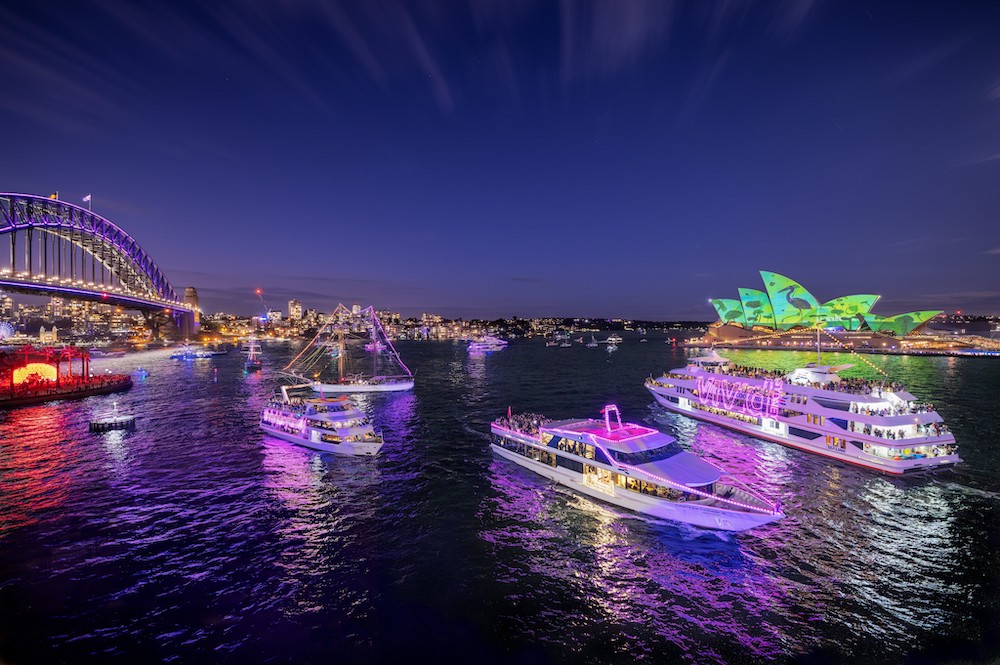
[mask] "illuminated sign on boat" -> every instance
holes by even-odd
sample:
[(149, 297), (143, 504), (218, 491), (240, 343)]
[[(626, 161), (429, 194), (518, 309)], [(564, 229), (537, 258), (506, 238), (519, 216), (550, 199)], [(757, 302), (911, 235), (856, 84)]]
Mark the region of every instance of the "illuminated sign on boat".
[(779, 414), (780, 401), (783, 395), (783, 381), (767, 379), (762, 386), (754, 385), (747, 382), (705, 377), (697, 377), (697, 389), (699, 402), (705, 405), (756, 417), (775, 417)]

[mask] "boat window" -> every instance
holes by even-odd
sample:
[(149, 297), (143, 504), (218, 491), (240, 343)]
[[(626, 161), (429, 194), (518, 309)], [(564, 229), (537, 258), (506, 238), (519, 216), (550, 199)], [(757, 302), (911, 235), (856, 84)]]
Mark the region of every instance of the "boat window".
[(833, 399), (817, 397), (813, 397), (814, 401), (821, 406), (832, 409), (843, 411), (848, 411), (850, 408), (850, 402)]
[(813, 440), (823, 435), (821, 433), (804, 430), (800, 428), (790, 426), (788, 429), (790, 435), (796, 436), (805, 439), (809, 440)]
[(611, 449), (611, 453), (617, 461), (626, 464), (637, 465), (664, 460), (684, 451), (678, 442), (674, 441), (666, 445), (656, 448), (643, 451), (633, 452), (624, 452)]

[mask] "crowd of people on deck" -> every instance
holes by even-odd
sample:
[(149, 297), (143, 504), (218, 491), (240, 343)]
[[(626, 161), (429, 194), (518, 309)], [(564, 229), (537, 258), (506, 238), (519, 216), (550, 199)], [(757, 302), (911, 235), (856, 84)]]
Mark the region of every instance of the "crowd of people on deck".
[(876, 409), (862, 405), (852, 403), (850, 407), (850, 412), (862, 415), (877, 416), (882, 417), (934, 412), (934, 405), (929, 403), (919, 403), (914, 402), (901, 405), (891, 405)]
[(892, 440), (936, 436), (949, 433), (947, 426), (941, 423), (916, 424), (902, 428), (891, 428), (874, 427), (870, 424), (856, 423), (852, 421), (850, 425), (850, 431), (861, 433)]
[(37, 374), (31, 374), (22, 382), (11, 386), (7, 380), (0, 384), (0, 398), (15, 398), (39, 395), (56, 395), (75, 392), (86, 389), (94, 389), (131, 383), (131, 376), (112, 374), (84, 376), (61, 376), (58, 382), (41, 376)]
[(516, 431), (533, 436), (537, 435), (541, 426), (550, 421), (543, 416), (531, 413), (524, 413), (501, 417), (494, 420), (494, 424)]
[[(889, 381), (873, 381), (861, 378), (847, 378), (838, 376), (836, 380), (823, 383), (819, 382), (804, 382), (795, 384), (814, 388), (856, 394), (880, 394), (884, 392), (898, 392), (904, 389), (901, 383)], [(763, 380), (774, 380), (784, 378), (789, 373), (783, 370), (769, 370), (753, 367), (733, 364), (726, 369), (726, 373), (742, 377)]]

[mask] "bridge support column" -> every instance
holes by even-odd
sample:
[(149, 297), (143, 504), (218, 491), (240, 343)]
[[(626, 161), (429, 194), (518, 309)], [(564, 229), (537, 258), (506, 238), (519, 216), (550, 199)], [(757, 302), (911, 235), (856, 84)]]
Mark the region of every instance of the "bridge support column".
[(153, 341), (170, 340), (174, 340), (181, 339), (180, 330), (174, 317), (173, 313), (167, 310), (158, 310), (154, 311), (142, 311), (143, 318), (151, 333)]

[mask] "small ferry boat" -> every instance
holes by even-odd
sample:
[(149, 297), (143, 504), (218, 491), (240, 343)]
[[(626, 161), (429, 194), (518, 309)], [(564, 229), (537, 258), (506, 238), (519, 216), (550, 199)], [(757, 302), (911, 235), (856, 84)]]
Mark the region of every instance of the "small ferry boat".
[(182, 360), (192, 360), (208, 358), (216, 355), (220, 355), (221, 352), (208, 350), (203, 348), (194, 348), (189, 345), (184, 345), (181, 349), (169, 356), (171, 359)]
[(577, 419), (550, 421), (533, 414), (510, 415), (496, 420), (491, 425), (491, 447), (498, 455), (588, 496), (648, 515), (707, 528), (738, 531), (769, 523), (783, 517), (780, 505), (769, 501), (725, 476), (721, 469), (683, 449), (675, 439), (655, 429), (632, 423), (622, 423), (618, 407), (609, 404), (602, 411), (603, 419)]
[(659, 404), (670, 410), (767, 440), (890, 474), (899, 474), (952, 466), (960, 462), (954, 437), (932, 405), (922, 403), (896, 383), (841, 378), (837, 373), (853, 365), (825, 366), (812, 363), (788, 373), (738, 366), (713, 350), (707, 355), (691, 358), (687, 366), (669, 371), (659, 378), (648, 378), (644, 384)]
[(611, 333), (606, 340), (607, 343), (612, 345), (619, 344), (624, 341), (622, 337), (614, 333)]
[(376, 433), (367, 416), (346, 396), (329, 399), (289, 397), (289, 388), (306, 388), (310, 384), (303, 384), (298, 386), (281, 386), (280, 394), (265, 405), (261, 413), (260, 427), (267, 433), (290, 442), (320, 451), (349, 455), (376, 455), (384, 443), (382, 436)]
[(497, 351), (505, 349), (508, 345), (508, 341), (494, 336), (486, 335), (470, 342), (467, 348), (469, 353), (483, 353)]

